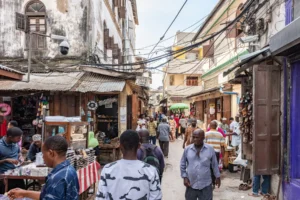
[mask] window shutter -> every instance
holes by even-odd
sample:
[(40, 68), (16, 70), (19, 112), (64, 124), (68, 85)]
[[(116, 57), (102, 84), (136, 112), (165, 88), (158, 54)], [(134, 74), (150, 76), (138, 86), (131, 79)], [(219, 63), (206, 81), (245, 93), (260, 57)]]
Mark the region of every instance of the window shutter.
[(107, 47), (109, 40), (109, 29), (104, 29), (104, 43), (106, 46)]
[(109, 40), (107, 46), (108, 49), (113, 49), (114, 39), (113, 37), (109, 37)]
[(113, 0), (114, 2), (114, 6), (117, 7), (119, 6), (119, 0)]
[(27, 16), (23, 14), (19, 13), (16, 12), (16, 23), (15, 21), (16, 25), (16, 29), (19, 30), (26, 32), (27, 24)]
[(203, 47), (203, 57), (213, 57), (214, 55), (214, 42), (212, 39), (209, 44), (204, 46)]
[(236, 25), (232, 25), (234, 26), (228, 27), (228, 29), (226, 31), (226, 37), (229, 38), (236, 38), (237, 36), (237, 30)]
[(124, 55), (123, 57), (121, 50), (119, 53), (119, 64), (123, 64), (124, 63), (124, 59), (123, 61), (124, 57)]
[(280, 168), (280, 121), (280, 100), (281, 96), (280, 92), (281, 88), (281, 83), (280, 66), (262, 65), (254, 66), (254, 114), (253, 153), (254, 175), (269, 175), (278, 173)]
[(118, 59), (118, 52), (119, 54), (118, 44), (114, 44), (113, 46), (112, 53), (114, 59)]
[(119, 17), (123, 19), (125, 19), (126, 15), (126, 8), (124, 7), (120, 7), (119, 10)]

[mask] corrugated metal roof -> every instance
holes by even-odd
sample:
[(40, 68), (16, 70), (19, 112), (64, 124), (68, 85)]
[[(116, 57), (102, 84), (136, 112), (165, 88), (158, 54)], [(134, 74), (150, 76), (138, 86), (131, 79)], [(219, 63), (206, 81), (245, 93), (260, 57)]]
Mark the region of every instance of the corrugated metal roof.
[(125, 80), (107, 76), (97, 74), (87, 73), (81, 78), (81, 79), (78, 86), (76, 86), (74, 90), (80, 92), (84, 93), (87, 92), (119, 92), (123, 91), (123, 90), (125, 86)]
[(23, 77), (23, 81), (1, 80), (0, 81), (0, 90), (5, 91), (15, 91), (19, 90), (36, 91), (68, 91), (72, 89), (73, 87), (80, 79), (83, 76), (84, 72), (61, 73), (57, 72), (52, 72), (54, 73), (40, 74), (31, 74), (30, 78), (30, 82), (26, 82), (26, 80), (27, 76)]
[(16, 73), (19, 74), (23, 75), (25, 74), (19, 71), (8, 67), (0, 64), (0, 69), (3, 70), (10, 72)]

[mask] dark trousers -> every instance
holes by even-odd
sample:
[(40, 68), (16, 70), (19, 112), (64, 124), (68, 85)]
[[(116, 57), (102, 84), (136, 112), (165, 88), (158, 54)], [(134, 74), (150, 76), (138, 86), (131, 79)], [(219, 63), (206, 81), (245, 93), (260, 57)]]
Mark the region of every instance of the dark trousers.
[(156, 136), (150, 136), (149, 138), (150, 142), (154, 145), (156, 145)]
[[(213, 169), (211, 166), (211, 173), (212, 181), (212, 185), (215, 185), (216, 177), (214, 175)], [(217, 159), (217, 163), (219, 163), (220, 155), (220, 153), (216, 152), (215, 152)]]
[[(15, 180), (9, 179), (8, 182), (8, 191), (12, 189), (18, 188), (25, 189), (25, 185), (24, 180), (17, 180), (19, 179)], [(4, 194), (5, 192), (5, 185), (2, 179), (0, 182), (0, 194)]]
[(186, 200), (212, 200), (213, 198), (213, 193), (212, 186), (210, 185), (206, 187), (201, 190), (194, 189), (190, 187), (187, 187), (186, 190), (185, 196)]
[(169, 141), (159, 141), (159, 143), (160, 147), (163, 152), (164, 156), (168, 156), (169, 150)]

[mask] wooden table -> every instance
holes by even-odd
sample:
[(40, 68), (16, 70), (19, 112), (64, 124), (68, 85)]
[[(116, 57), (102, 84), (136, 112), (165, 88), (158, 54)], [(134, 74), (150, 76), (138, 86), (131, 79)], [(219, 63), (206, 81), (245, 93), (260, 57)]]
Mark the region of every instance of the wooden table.
[(4, 174), (0, 175), (0, 180), (1, 178), (4, 182), (5, 188), (5, 192), (8, 192), (8, 181), (9, 179), (16, 180), (34, 180), (45, 181), (46, 177), (42, 177), (30, 176), (23, 176), (7, 175), (2, 175)]

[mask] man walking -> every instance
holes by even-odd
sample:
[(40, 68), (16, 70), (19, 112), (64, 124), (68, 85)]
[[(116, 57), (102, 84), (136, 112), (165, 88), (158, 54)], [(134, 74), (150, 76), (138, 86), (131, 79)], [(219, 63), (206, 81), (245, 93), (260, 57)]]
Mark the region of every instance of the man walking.
[(139, 138), (138, 133), (132, 130), (128, 130), (121, 134), (120, 141), (120, 147), (123, 154), (123, 159), (106, 165), (103, 169), (101, 173), (101, 180), (100, 180), (96, 197), (96, 200), (119, 199), (134, 199), (157, 200), (161, 200), (162, 198), (161, 188), (159, 179), (159, 175), (154, 167), (148, 164), (141, 161), (137, 160), (137, 151), (140, 147)]
[(156, 128), (157, 130), (157, 122), (153, 120), (155, 119), (152, 117), (150, 117), (150, 120), (148, 124), (148, 128), (150, 136), (149, 138), (152, 143), (152, 144), (156, 145), (156, 141), (157, 133)]
[(149, 164), (155, 167), (157, 170), (160, 177), (160, 183), (162, 178), (165, 166), (164, 157), (164, 156), (161, 149), (155, 145), (149, 143), (149, 134), (148, 130), (143, 130), (139, 132), (138, 132), (140, 139), (141, 146), (140, 147), (138, 150), (137, 155), (138, 160), (144, 161), (144, 162)]
[[(218, 165), (219, 164), (220, 154), (221, 152), (224, 157), (225, 153), (225, 139), (221, 133), (217, 130), (218, 125), (216, 121), (212, 121), (210, 124), (210, 131), (206, 132), (205, 135), (205, 143), (211, 145), (214, 149), (216, 155), (217, 161)], [(215, 186), (215, 177), (212, 173), (212, 185)]]
[(213, 147), (209, 145), (204, 143), (205, 135), (203, 130), (198, 129), (192, 134), (194, 144), (187, 147), (184, 151), (181, 161), (180, 168), (181, 172), (181, 176), (184, 180), (184, 184), (186, 187), (186, 191), (185, 196), (186, 200), (212, 200), (213, 196), (212, 182), (211, 175), (211, 166), (216, 179), (216, 184), (219, 188), (221, 184), (220, 174), (216, 157)]
[(169, 124), (167, 124), (167, 120), (168, 119), (164, 118), (162, 119), (162, 123), (159, 124), (158, 129), (158, 138), (160, 146), (163, 152), (164, 156), (168, 157), (169, 149), (169, 144), (171, 132)]
[(186, 131), (183, 144), (183, 148), (184, 148), (189, 145), (192, 144), (192, 136), (193, 132), (197, 129), (197, 122), (196, 120), (192, 120), (191, 123), (191, 124), (186, 130)]
[(184, 114), (180, 120), (179, 119), (180, 128), (181, 130), (180, 131), (182, 139), (184, 134), (185, 134), (187, 126), (187, 121), (185, 117), (184, 118)]

